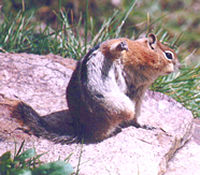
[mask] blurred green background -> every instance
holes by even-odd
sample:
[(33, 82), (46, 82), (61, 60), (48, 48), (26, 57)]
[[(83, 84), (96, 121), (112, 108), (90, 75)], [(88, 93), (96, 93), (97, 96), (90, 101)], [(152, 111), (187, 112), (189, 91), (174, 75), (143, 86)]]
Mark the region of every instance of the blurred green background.
[[(182, 33), (183, 34), (180, 40), (182, 46), (178, 49), (184, 50), (184, 57), (195, 50), (196, 55), (200, 55), (200, 49), (199, 51), (200, 43), (200, 0), (177, 0), (173, 1), (169, 0), (137, 0), (135, 7), (130, 14), (124, 25), (122, 35), (131, 37), (132, 35), (136, 37), (143, 32), (153, 31), (157, 29), (159, 25), (163, 29), (168, 31), (171, 37), (176, 37)], [(49, 24), (54, 27), (56, 26), (57, 20), (55, 12), (57, 12), (61, 9), (65, 9), (68, 13), (69, 23), (76, 24), (80, 17), (86, 13), (86, 0), (23, 0), (5, 0), (0, 4), (2, 4), (1, 9), (5, 15), (16, 15), (19, 10), (23, 8), (28, 12), (35, 11), (35, 18), (34, 20), (43, 22), (45, 24)], [(104, 20), (113, 14), (114, 9), (123, 10), (130, 6), (131, 0), (88, 0), (88, 6), (89, 16), (93, 17), (94, 25), (94, 29), (96, 33), (104, 21)]]

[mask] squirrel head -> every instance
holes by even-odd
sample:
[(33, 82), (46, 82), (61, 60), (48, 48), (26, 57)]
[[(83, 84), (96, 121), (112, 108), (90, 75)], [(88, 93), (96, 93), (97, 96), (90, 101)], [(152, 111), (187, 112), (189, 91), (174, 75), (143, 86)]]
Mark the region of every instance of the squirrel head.
[(152, 80), (156, 79), (157, 77), (161, 75), (165, 75), (174, 72), (179, 66), (179, 62), (176, 54), (174, 50), (158, 41), (156, 36), (155, 35), (151, 33), (146, 37), (141, 39), (135, 40), (130, 40), (126, 38), (113, 39), (105, 41), (101, 46), (101, 50), (105, 57), (109, 59), (116, 60), (120, 59), (125, 69), (128, 68), (130, 71), (131, 69), (138, 74), (141, 74), (148, 78), (148, 77), (153, 79)]
[[(166, 45), (163, 44), (159, 41), (157, 39), (155, 35), (151, 33), (150, 35), (149, 33), (147, 40), (145, 41), (144, 42), (149, 46), (150, 52), (153, 56), (154, 54), (154, 59), (150, 59), (149, 63), (149, 67), (150, 66), (156, 70), (158, 70), (158, 74), (160, 72), (161, 75), (165, 75), (173, 72), (178, 68), (180, 67), (180, 63), (179, 62), (176, 54), (175, 51)], [(153, 63), (155, 64), (152, 64)]]

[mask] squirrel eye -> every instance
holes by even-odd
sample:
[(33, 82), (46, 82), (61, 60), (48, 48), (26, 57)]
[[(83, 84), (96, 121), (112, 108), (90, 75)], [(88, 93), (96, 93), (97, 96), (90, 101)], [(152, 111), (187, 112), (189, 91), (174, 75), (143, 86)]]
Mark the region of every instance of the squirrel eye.
[(170, 51), (165, 51), (165, 57), (170, 60), (172, 60), (174, 58), (174, 54)]

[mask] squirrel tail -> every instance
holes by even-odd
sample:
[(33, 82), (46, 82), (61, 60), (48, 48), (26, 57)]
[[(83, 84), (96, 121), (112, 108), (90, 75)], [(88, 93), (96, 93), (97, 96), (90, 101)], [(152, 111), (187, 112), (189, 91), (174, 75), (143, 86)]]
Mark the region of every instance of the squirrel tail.
[[(67, 124), (66, 116), (65, 117), (66, 111), (61, 111), (60, 114), (63, 112), (64, 113), (62, 117), (59, 116), (59, 114), (53, 113), (52, 114), (48, 116), (42, 117), (28, 105), (23, 102), (19, 102), (17, 106), (15, 112), (19, 113), (16, 115), (18, 120), (23, 123), (23, 124), (26, 128), (28, 127), (29, 132), (39, 137), (42, 137), (51, 141), (56, 142), (54, 143), (69, 144), (74, 143), (79, 141), (78, 137), (74, 134), (72, 123), (68, 122)], [(66, 123), (63, 124), (63, 122), (66, 122)]]

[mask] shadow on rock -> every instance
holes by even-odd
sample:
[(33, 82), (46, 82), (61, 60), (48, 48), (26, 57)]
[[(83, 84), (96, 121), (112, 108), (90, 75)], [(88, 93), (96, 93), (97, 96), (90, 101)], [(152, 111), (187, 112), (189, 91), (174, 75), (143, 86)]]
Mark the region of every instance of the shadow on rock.
[(69, 113), (69, 110), (65, 110), (54, 112), (50, 114), (44, 116), (40, 116), (32, 107), (21, 101), (8, 99), (1, 95), (0, 102), (0, 114), (3, 118), (0, 121), (1, 126), (0, 135), (0, 139), (3, 140), (8, 139), (8, 137), (13, 137), (17, 139), (26, 139), (32, 135), (34, 135), (38, 137), (42, 137), (54, 142), (59, 143), (71, 143), (76, 142), (77, 138), (74, 133), (74, 130), (72, 124), (72, 119)]

